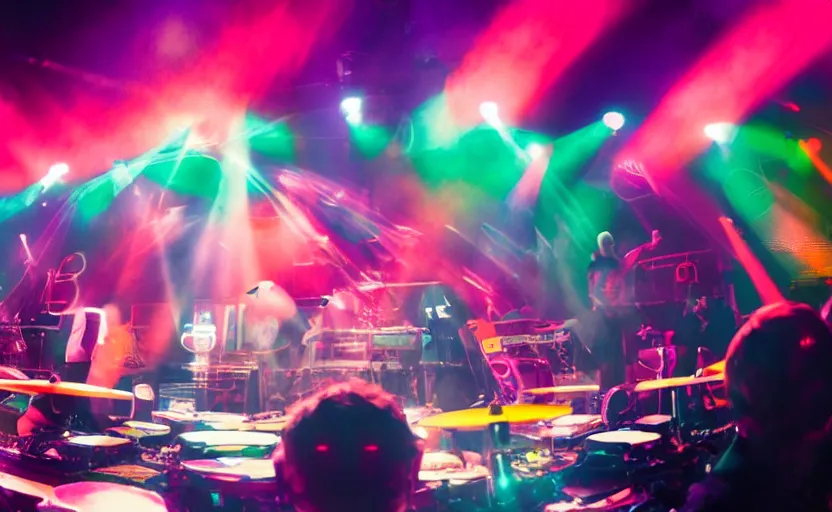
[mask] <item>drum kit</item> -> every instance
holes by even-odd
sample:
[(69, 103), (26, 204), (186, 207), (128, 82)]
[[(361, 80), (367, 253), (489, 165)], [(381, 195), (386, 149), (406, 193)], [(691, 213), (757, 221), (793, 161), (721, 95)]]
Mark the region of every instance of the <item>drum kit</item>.
[[(612, 411), (618, 401), (604, 400), (602, 414), (573, 414), (570, 407), (562, 405), (497, 405), (428, 416), (416, 421), (413, 426), (427, 431), (438, 429), (455, 432), (483, 431), (486, 435), (484, 463), (468, 462), (453, 449), (426, 452), (420, 480), (441, 482), (459, 494), (469, 494), (459, 487), (474, 487), (477, 481), (489, 481), (476, 492), (486, 493), (475, 501), (492, 507), (519, 506), (524, 510), (569, 511), (669, 510), (682, 504), (688, 484), (703, 476), (707, 465), (701, 461), (712, 462), (712, 447), (724, 448), (730, 440), (730, 423), (703, 431), (701, 422), (683, 421), (679, 412), (682, 405), (681, 390), (720, 382), (724, 376), (717, 374), (698, 378), (692, 377), (640, 382), (631, 388), (625, 407), (652, 391), (667, 390), (675, 397), (671, 415), (652, 414), (625, 420), (620, 411)], [(525, 390), (532, 395), (566, 395), (594, 390), (589, 385)], [(620, 420), (613, 424), (605, 419), (613, 417)], [(700, 447), (709, 443), (709, 450)]]
[[(688, 484), (702, 472), (700, 443), (720, 441), (703, 433), (701, 422), (694, 433), (680, 414), (686, 394), (677, 391), (721, 382), (722, 375), (712, 371), (706, 376), (640, 382), (627, 389), (625, 401), (606, 397), (600, 414), (574, 414), (573, 408), (564, 404), (497, 404), (445, 413), (429, 406), (404, 410), (414, 434), (425, 440), (425, 452), (419, 472), (420, 485), (416, 495), (417, 510), (429, 511), (461, 504), (474, 509), (510, 509), (559, 511), (666, 510), (678, 505)], [(143, 504), (145, 510), (217, 510), (258, 511), (275, 510), (279, 489), (271, 456), (288, 421), (281, 413), (265, 413), (252, 416), (209, 412), (155, 411), (152, 422), (129, 418), (97, 433), (59, 429), (23, 437), (4, 435), (0, 453), (0, 486), (19, 510), (81, 511), (90, 503), (110, 495)], [(134, 399), (132, 393), (81, 384), (31, 380), (0, 380), (0, 391), (120, 400)], [(615, 407), (638, 411), (640, 397), (664, 389), (674, 396), (671, 414), (628, 415)], [(524, 392), (538, 396), (572, 397), (597, 390), (588, 385), (528, 389)], [(478, 452), (466, 451), (456, 440), (478, 433), (484, 449)], [(727, 432), (731, 429), (712, 428), (709, 432)], [(27, 509), (22, 503), (36, 504)]]

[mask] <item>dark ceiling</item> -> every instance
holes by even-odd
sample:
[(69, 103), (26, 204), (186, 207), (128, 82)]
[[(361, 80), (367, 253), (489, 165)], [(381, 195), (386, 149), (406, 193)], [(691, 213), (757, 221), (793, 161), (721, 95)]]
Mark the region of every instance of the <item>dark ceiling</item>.
[[(582, 124), (613, 106), (638, 118), (646, 115), (666, 91), (724, 29), (755, 0), (627, 0), (638, 5), (629, 16), (587, 51), (530, 115), (530, 128), (561, 131)], [(287, 110), (314, 103), (318, 92), (312, 87), (301, 93), (290, 90), (299, 85), (336, 82), (335, 60), (345, 52), (354, 52), (355, 80), (362, 88), (403, 97), (403, 108), (416, 106), (440, 88), (449, 70), (453, 70), (471, 46), (477, 33), (487, 25), (502, 0), (352, 0), (351, 12), (336, 36), (317, 47), (293, 82), (275, 84), (264, 103)], [(223, 28), (225, 21), (242, 13), (255, 18), (261, 10), (280, 3), (225, 0), (30, 0), (0, 2), (0, 35), (3, 81), (23, 89), (32, 81), (53, 88), (58, 96), (65, 82), (80, 80), (24, 63), (27, 58), (45, 59), (116, 80), (141, 80), (143, 68), (134, 64), (136, 40), (159, 20), (174, 15), (195, 30), (197, 47), (208, 42)], [(828, 58), (782, 94), (786, 99), (814, 107), (824, 101), (830, 66)], [(815, 124), (822, 125), (825, 115), (803, 112)]]

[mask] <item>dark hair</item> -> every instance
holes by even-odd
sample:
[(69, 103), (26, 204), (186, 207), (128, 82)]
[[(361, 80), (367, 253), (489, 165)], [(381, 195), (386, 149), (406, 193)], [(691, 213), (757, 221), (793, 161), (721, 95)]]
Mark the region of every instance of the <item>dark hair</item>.
[(401, 509), (413, 490), (412, 468), (420, 460), (421, 448), (394, 397), (377, 386), (360, 380), (355, 380), (345, 383), (335, 384), (292, 407), (289, 412), (290, 420), (282, 436), (282, 443), (275, 469), (283, 474), (277, 478), (285, 482), (290, 499), (303, 509), (318, 512), (353, 510), (367, 512), (385, 512)]
[(816, 311), (807, 305), (783, 302), (762, 307), (753, 313), (731, 341), (726, 358), (726, 385), (736, 414), (743, 418), (751, 418), (764, 434), (800, 436), (804, 433), (823, 427), (832, 415), (832, 333)]

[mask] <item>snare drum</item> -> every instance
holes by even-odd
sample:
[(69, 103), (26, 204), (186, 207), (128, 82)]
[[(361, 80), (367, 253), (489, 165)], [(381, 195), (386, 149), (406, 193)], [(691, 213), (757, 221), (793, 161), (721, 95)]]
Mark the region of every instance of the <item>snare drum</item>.
[(543, 427), (539, 430), (539, 437), (542, 439), (552, 439), (552, 451), (566, 450), (570, 450), (581, 444), (587, 436), (597, 432), (603, 427), (603, 422), (600, 415), (578, 414), (573, 414), (559, 417), (545, 423)]
[(591, 435), (585, 440), (584, 449), (587, 453), (587, 461), (592, 465), (603, 460), (602, 465), (607, 465), (609, 470), (619, 465), (627, 465), (634, 463), (645, 462), (651, 458), (662, 442), (662, 436), (656, 433), (633, 430), (603, 432)]
[(121, 425), (107, 429), (107, 433), (113, 434), (119, 437), (135, 440), (142, 446), (151, 447), (159, 447), (169, 443), (171, 431), (170, 426), (154, 423), (134, 421), (128, 421)]
[(490, 474), (487, 468), (481, 465), (471, 466), (466, 466), (465, 462), (459, 457), (449, 452), (426, 452), (423, 457), (419, 473), (419, 480), (423, 482), (448, 482), (452, 485), (461, 485), (476, 480), (487, 478)]
[(179, 435), (174, 445), (174, 450), (178, 450), (180, 460), (210, 459), (222, 456), (235, 457), (262, 458), (268, 457), (278, 444), (279, 438), (272, 433), (244, 431), (195, 431)]
[(101, 435), (89, 435), (85, 436), (75, 436), (67, 438), (62, 445), (59, 451), (65, 460), (80, 467), (91, 469), (134, 462), (138, 456), (138, 452), (133, 441), (123, 438)]
[(462, 459), (455, 455), (447, 452), (427, 452), (423, 456), (419, 474), (421, 485), (420, 489), (414, 496), (414, 504), (417, 510), (435, 510), (438, 503), (445, 503), (449, 500), (473, 504), (477, 504), (488, 496), (488, 485), (490, 473), (486, 467), (479, 465), (466, 465)]
[(274, 504), (277, 489), (274, 464), (271, 459), (255, 459), (230, 457), (206, 460), (193, 460), (182, 463), (184, 485), (182, 490), (183, 507), (186, 512), (200, 512), (204, 510), (224, 509), (235, 510), (261, 510), (259, 504)]
[(672, 424), (672, 417), (668, 415), (658, 414), (653, 414), (637, 419), (633, 428), (644, 431), (656, 433), (662, 435), (666, 435), (670, 433)]

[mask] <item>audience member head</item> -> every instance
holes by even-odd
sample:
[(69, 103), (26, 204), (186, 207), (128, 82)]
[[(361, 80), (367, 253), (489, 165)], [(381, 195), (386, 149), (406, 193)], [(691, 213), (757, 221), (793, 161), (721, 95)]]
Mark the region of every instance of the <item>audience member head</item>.
[(740, 436), (764, 442), (776, 440), (778, 446), (784, 447), (808, 440), (827, 438), (832, 416), (832, 334), (818, 314), (808, 305), (783, 302), (762, 307), (754, 313), (735, 335), (728, 349), (726, 360), (726, 385), (737, 417)]
[(408, 509), (417, 480), (422, 451), (421, 441), (415, 437), (394, 397), (375, 385), (362, 381), (352, 381), (333, 385), (292, 407), (289, 412), (290, 418), (275, 458), (276, 471), (289, 499), (299, 512), (340, 512), (346, 510), (369, 512), (402, 512)]

